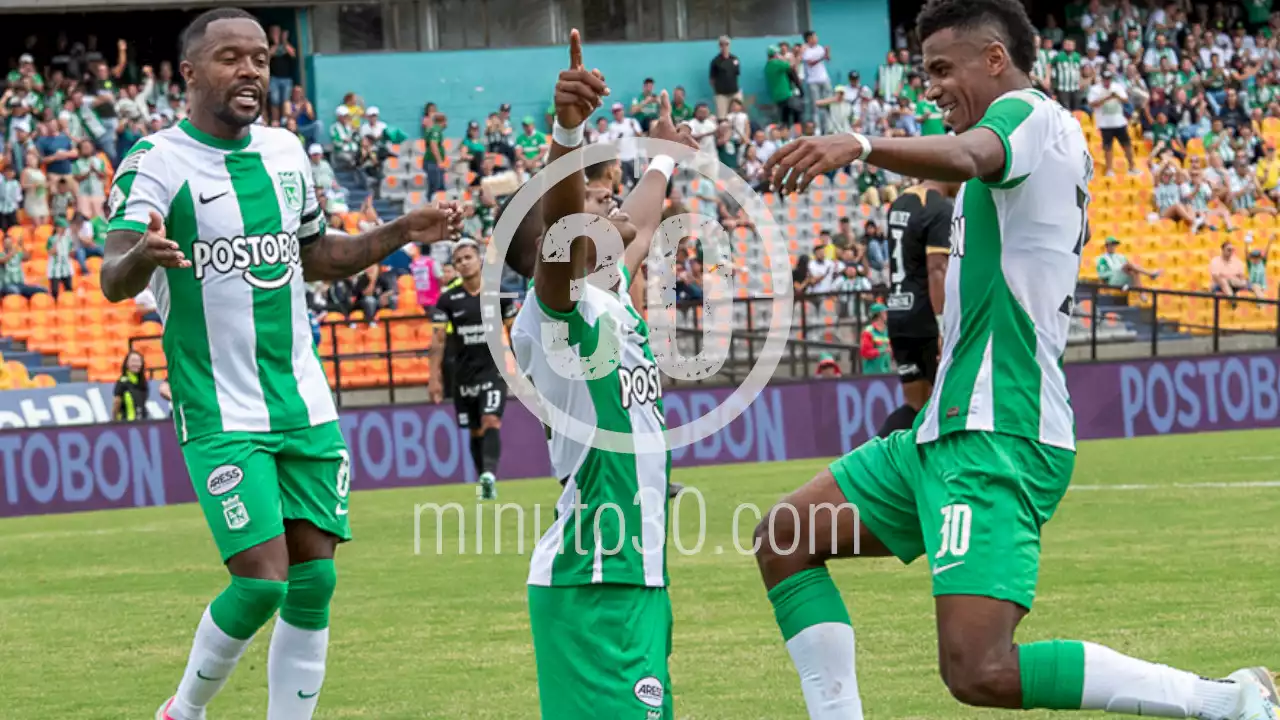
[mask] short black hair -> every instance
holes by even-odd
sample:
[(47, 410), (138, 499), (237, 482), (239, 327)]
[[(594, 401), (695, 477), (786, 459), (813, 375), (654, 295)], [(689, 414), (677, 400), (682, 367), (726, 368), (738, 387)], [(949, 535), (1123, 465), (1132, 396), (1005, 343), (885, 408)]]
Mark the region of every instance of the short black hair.
[[(523, 277), (532, 277), (535, 271), (540, 245), (540, 240), (545, 231), (545, 224), (542, 218), (542, 208), (540, 198), (529, 209), (524, 217), (520, 219), (506, 253), (505, 262), (510, 268)], [(499, 224), (509, 204), (518, 192), (500, 200), (500, 204), (494, 215), (495, 227)]]
[(651, 77), (647, 77), (644, 79), (642, 84), (651, 84), (655, 82), (655, 80)]
[(589, 182), (603, 179), (607, 171), (619, 163), (619, 159), (615, 157), (606, 160), (588, 165), (584, 170), (587, 182)]
[(1036, 58), (1036, 49), (1034, 45), (1035, 30), (1020, 0), (929, 0), (917, 16), (917, 32), (922, 42), (934, 34), (946, 29), (974, 30), (983, 27), (995, 27), (1002, 38), (1015, 67), (1025, 73), (1030, 73)]
[(804, 41), (807, 42), (809, 38), (815, 35), (815, 31), (811, 30), (806, 30), (802, 36)]
[(227, 19), (248, 19), (258, 23), (257, 17), (245, 10), (234, 7), (218, 7), (200, 14), (184, 29), (180, 36), (180, 57), (187, 60), (192, 46), (199, 42), (204, 36), (208, 26), (215, 21)]

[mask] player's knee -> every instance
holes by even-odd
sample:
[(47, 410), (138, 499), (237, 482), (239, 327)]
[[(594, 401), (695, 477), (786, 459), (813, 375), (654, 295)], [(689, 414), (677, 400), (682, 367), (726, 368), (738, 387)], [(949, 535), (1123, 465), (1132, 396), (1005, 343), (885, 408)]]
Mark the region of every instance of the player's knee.
[(499, 430), (501, 427), (501, 418), (494, 415), (484, 415), (481, 420), (481, 428), (482, 432), (493, 430)]
[(336, 568), (333, 559), (319, 559), (291, 566), (289, 573), (288, 591), (280, 610), (281, 618), (293, 626), (305, 629), (319, 630), (328, 626), (330, 602), (335, 590), (337, 579)]
[(804, 517), (787, 498), (770, 508), (768, 513), (757, 525), (754, 533), (756, 561), (762, 566), (797, 556), (804, 550), (800, 541), (803, 535), (802, 525)]
[(233, 575), (228, 589), (214, 601), (210, 611), (217, 621), (219, 617), (226, 619), (218, 625), (234, 637), (251, 637), (253, 632), (267, 622), (283, 604), (287, 593), (288, 584), (281, 581), (244, 577)]
[(1020, 678), (1016, 667), (996, 659), (977, 659), (964, 652), (946, 654), (942, 657), (940, 671), (945, 684), (954, 698), (963, 704), (979, 707), (1019, 707), (1021, 702), (1020, 687)]

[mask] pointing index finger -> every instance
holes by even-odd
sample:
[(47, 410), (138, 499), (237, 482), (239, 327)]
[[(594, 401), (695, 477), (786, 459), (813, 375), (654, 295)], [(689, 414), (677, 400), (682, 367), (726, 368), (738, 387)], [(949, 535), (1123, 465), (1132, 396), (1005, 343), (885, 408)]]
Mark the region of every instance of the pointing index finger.
[(577, 29), (572, 29), (570, 35), (569, 41), (570, 53), (570, 69), (578, 69), (583, 67), (582, 52), (580, 34)]

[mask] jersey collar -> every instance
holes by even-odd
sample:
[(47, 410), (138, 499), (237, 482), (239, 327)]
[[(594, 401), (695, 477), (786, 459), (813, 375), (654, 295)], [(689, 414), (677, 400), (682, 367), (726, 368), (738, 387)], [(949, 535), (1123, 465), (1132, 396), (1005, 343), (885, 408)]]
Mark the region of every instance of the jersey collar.
[(248, 147), (252, 138), (251, 133), (246, 133), (245, 137), (235, 140), (227, 140), (215, 137), (196, 128), (188, 119), (184, 118), (178, 125), (180, 129), (190, 137), (200, 143), (223, 151), (240, 151)]

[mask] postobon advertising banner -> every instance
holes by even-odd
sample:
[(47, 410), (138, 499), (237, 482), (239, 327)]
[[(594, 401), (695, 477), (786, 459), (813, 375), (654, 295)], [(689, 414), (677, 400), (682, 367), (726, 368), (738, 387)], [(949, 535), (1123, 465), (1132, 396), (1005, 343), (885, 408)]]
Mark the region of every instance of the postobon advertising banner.
[[(1280, 353), (1251, 354), (1068, 365), (1067, 373), (1080, 439), (1109, 438), (1280, 426)], [(0, 431), (0, 517), (169, 504), (195, 500), (171, 422), (153, 422)], [(726, 427), (673, 453), (676, 467), (733, 462), (755, 462), (838, 456), (867, 440), (902, 397), (896, 377), (881, 376), (770, 385)], [(339, 422), (350, 447), (352, 484), (357, 489), (416, 486), (474, 481), (466, 431), (457, 428), (451, 405), (407, 405), (345, 411)], [(518, 403), (511, 403), (504, 419), (502, 478), (544, 477), (550, 474), (544, 431), (538, 420)], [(669, 426), (682, 426), (720, 404), (731, 391), (694, 389), (665, 392), (664, 403)], [(85, 410), (74, 401), (38, 405), (52, 416), (52, 406)], [(95, 412), (91, 396), (76, 396)], [(106, 392), (96, 402), (110, 400)]]
[[(106, 423), (112, 421), (113, 384), (99, 383), (70, 383), (49, 388), (0, 391), (0, 429), (72, 426)], [(164, 419), (170, 415), (170, 404), (159, 395), (159, 381), (151, 381), (147, 417), (154, 419)]]

